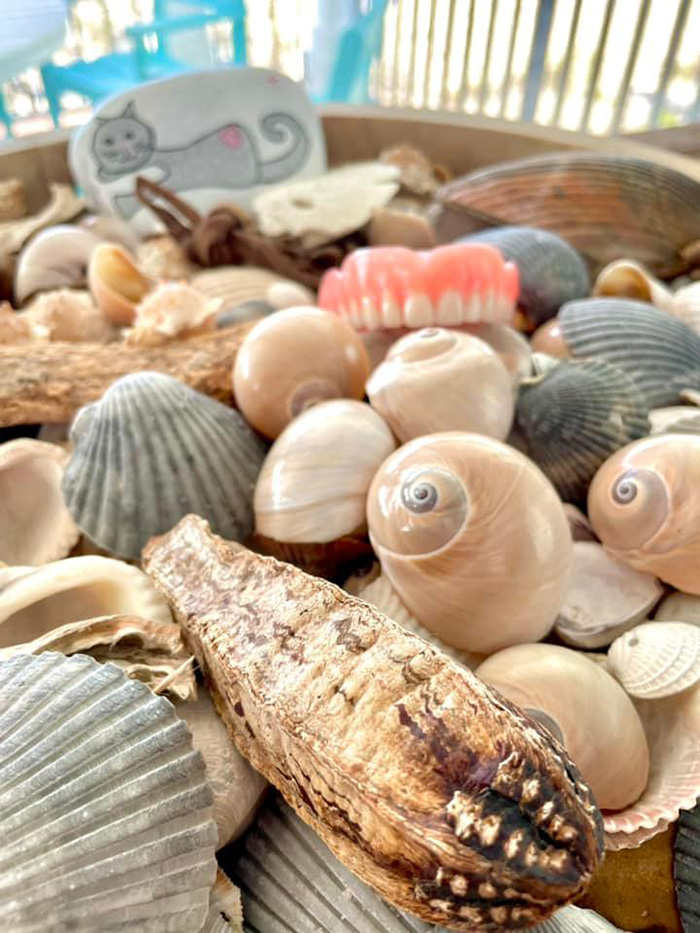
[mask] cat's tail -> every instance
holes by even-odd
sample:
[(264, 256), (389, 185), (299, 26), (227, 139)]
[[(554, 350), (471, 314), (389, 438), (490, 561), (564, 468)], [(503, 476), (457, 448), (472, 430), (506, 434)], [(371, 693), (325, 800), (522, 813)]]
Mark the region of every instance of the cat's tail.
[(299, 171), (306, 161), (310, 145), (306, 132), (296, 119), (287, 114), (281, 113), (273, 113), (267, 115), (260, 120), (260, 127), (263, 138), (272, 143), (287, 144), (287, 150), (278, 158), (261, 163), (261, 180), (266, 183), (282, 180)]

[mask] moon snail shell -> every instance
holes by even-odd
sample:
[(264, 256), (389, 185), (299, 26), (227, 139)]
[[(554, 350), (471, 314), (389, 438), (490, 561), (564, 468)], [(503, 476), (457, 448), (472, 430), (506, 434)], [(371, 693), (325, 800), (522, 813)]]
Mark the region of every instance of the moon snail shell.
[(531, 461), (513, 449), (489, 438), (458, 431), (421, 437), (405, 445), (388, 458), (374, 478), (368, 497), (368, 523), (371, 541), (385, 573), (405, 605), (421, 624), (454, 648), (487, 654), (511, 645), (539, 640), (548, 633), (564, 601), (572, 559), (572, 542), (564, 509), (551, 484)]

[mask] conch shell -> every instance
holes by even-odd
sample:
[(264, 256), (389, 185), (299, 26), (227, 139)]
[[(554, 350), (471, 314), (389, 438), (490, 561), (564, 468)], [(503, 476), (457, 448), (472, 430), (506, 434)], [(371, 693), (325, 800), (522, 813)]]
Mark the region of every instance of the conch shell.
[(633, 567), (651, 573), (684, 592), (700, 596), (700, 500), (695, 493), (700, 472), (700, 435), (669, 435), (651, 437), (631, 444), (616, 453), (601, 467), (591, 484), (588, 501), (590, 518), (595, 531), (609, 553)]
[(539, 640), (549, 632), (566, 595), (573, 545), (562, 505), (549, 481), (527, 458), (513, 449), (489, 438), (457, 432), (426, 436), (410, 442), (388, 458), (374, 478), (367, 502), (370, 537), (384, 572), (411, 613), (445, 643), (468, 651), (489, 653), (514, 644)]
[(136, 307), (155, 286), (155, 282), (141, 271), (127, 252), (120, 246), (110, 243), (102, 243), (97, 246), (92, 254), (88, 268), (88, 285), (96, 303), (104, 315), (111, 323), (122, 326), (132, 324), (136, 313)]
[(20, 306), (35, 293), (66, 288), (84, 287), (91, 254), (103, 239), (88, 230), (72, 225), (59, 225), (45, 229), (32, 238), (20, 253), (15, 274), (14, 293), (16, 304)]
[(126, 343), (130, 345), (155, 346), (163, 344), (177, 337), (183, 339), (214, 331), (216, 327), (216, 316), (221, 306), (221, 299), (209, 299), (191, 285), (184, 282), (167, 282), (157, 286), (137, 305), (132, 329), (127, 333)]

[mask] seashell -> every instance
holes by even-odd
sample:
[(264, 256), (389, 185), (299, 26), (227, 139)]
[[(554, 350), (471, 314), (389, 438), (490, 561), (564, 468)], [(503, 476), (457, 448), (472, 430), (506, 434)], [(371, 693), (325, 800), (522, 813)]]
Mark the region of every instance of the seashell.
[(85, 287), (88, 264), (95, 249), (103, 239), (89, 230), (73, 225), (59, 225), (44, 229), (31, 239), (20, 253), (15, 274), (14, 287), (15, 300), (19, 306), (35, 293), (68, 288)]
[(255, 300), (251, 301), (247, 301), (235, 306), (231, 306), (217, 313), (215, 320), (216, 328), (219, 329), (251, 321), (256, 321), (275, 312), (276, 309), (268, 302), (264, 300)]
[(654, 621), (679, 621), (700, 626), (700, 597), (692, 596), (679, 592), (672, 592), (661, 601), (654, 615)]
[(508, 371), (514, 386), (532, 374), (532, 353), (528, 342), (524, 336), (511, 327), (506, 325), (484, 323), (477, 325), (468, 325), (468, 331), (489, 345), (498, 355)]
[(88, 267), (88, 284), (96, 304), (108, 320), (115, 325), (131, 325), (134, 319), (137, 306), (154, 287), (156, 283), (142, 272), (131, 257), (121, 246), (111, 243), (100, 243), (93, 252)]
[(571, 503), (564, 503), (563, 508), (568, 521), (573, 541), (588, 541), (597, 542), (598, 540), (587, 517), (581, 510)]
[(373, 408), (380, 413), (401, 443), (423, 435), (452, 430), (468, 431), (504, 440), (509, 433), (513, 417), (513, 399), (511, 378), (500, 358), (489, 346), (477, 337), (442, 328), (431, 327), (411, 332), (394, 343), (383, 362), (374, 371), (366, 383), (366, 391)]
[(669, 433), (680, 434), (700, 434), (700, 409), (686, 405), (680, 405), (651, 409), (648, 414), (650, 425), (649, 435)]
[(98, 214), (87, 214), (77, 221), (78, 225), (92, 233), (101, 240), (105, 240), (120, 245), (132, 253), (138, 250), (141, 245), (139, 239), (132, 226), (126, 221), (114, 215)]
[(402, 247), (374, 247), (356, 250), (344, 259), (339, 269), (331, 269), (326, 272), (319, 288), (318, 305), (339, 315), (358, 331), (408, 327), (412, 329), (428, 326), (451, 326), (482, 322), (506, 324), (512, 323), (519, 286), (517, 267), (503, 260), (496, 248), (487, 245), (462, 243), (439, 247), (426, 251), (415, 251)]
[(567, 301), (588, 297), (591, 285), (588, 270), (581, 256), (561, 237), (545, 230), (521, 226), (503, 226), (469, 235), (458, 242), (485, 243), (496, 247), (504, 258), (517, 266), (520, 277), (520, 291), (517, 303), (532, 324), (539, 325), (556, 315), (560, 307)]
[(49, 183), (49, 201), (38, 213), (16, 220), (0, 222), (0, 257), (5, 257), (20, 251), (29, 238), (43, 229), (72, 219), (81, 213), (84, 208), (84, 199), (75, 192), (72, 184), (59, 184)]
[(599, 470), (590, 487), (588, 502), (590, 520), (598, 537), (611, 555), (638, 569), (651, 573), (675, 587), (693, 595), (700, 595), (700, 576), (697, 569), (700, 556), (700, 505), (694, 493), (700, 473), (700, 437), (693, 435), (669, 435), (651, 437), (631, 444), (614, 454)]
[(198, 699), (177, 705), (177, 713), (186, 723), (195, 747), (200, 753), (206, 766), (207, 781), (213, 793), (213, 814), (218, 830), (218, 849), (222, 848), (239, 837), (249, 826), (268, 787), (267, 781), (238, 752), (206, 689), (200, 687)]
[(48, 651), (57, 651), (65, 655), (87, 654), (101, 663), (112, 663), (119, 667), (130, 677), (144, 683), (156, 694), (166, 692), (181, 700), (195, 699), (197, 695), (197, 687), (190, 656), (186, 650), (179, 627), (171, 621), (160, 622), (129, 615), (114, 615), (76, 621), (50, 629), (31, 641), (0, 649), (0, 660), (20, 654), (38, 654)]
[(530, 341), (530, 346), (533, 353), (541, 353), (557, 359), (568, 359), (571, 354), (564, 340), (560, 322), (558, 318), (553, 318), (540, 326), (533, 334)]
[(560, 311), (558, 318), (564, 340), (572, 356), (576, 358), (591, 357), (602, 359), (620, 368), (633, 378), (643, 395), (648, 409), (676, 403), (682, 389), (700, 386), (700, 337), (679, 320), (660, 312), (650, 304), (622, 299), (595, 298), (566, 304)]
[(288, 308), (315, 305), (315, 293), (299, 283), (288, 280), (279, 280), (269, 285), (264, 299), (276, 310), (284, 310)]
[(698, 875), (698, 838), (700, 838), (700, 804), (691, 809), (680, 813), (674, 847), (674, 875), (677, 904), (684, 932), (690, 933), (700, 928), (700, 879)]
[(136, 560), (148, 538), (167, 531), (186, 513), (202, 514), (231, 539), (243, 540), (253, 527), (252, 492), (266, 449), (238, 412), (234, 411), (165, 374), (142, 371), (115, 380), (100, 400), (78, 411), (70, 434), (74, 449), (63, 478), (63, 494), (68, 509), (82, 532), (107, 552)]
[(441, 209), (433, 222), (442, 241), (494, 224), (532, 225), (559, 235), (575, 249), (599, 267), (623, 256), (633, 257), (657, 275), (669, 277), (688, 266), (680, 251), (691, 241), (700, 238), (700, 184), (694, 179), (666, 166), (642, 159), (606, 154), (561, 152), (505, 162), (477, 170), (441, 188), (434, 196)]
[(284, 430), (267, 455), (255, 487), (254, 502), (256, 532), (281, 542), (313, 543), (328, 542), (366, 530), (365, 504), (368, 490), (376, 472), (396, 446), (391, 432), (381, 417), (368, 404), (350, 400), (334, 400), (319, 404), (299, 416)]
[(395, 342), (405, 331), (367, 331), (359, 335), (362, 342), (368, 355), (370, 369), (370, 373), (374, 371), (386, 357), (389, 350)]
[(517, 451), (490, 438), (455, 432), (423, 437), (408, 443), (387, 459), (374, 478), (367, 503), (370, 538), (383, 570), (405, 605), (418, 621), (447, 644), (467, 651), (489, 653), (513, 644), (541, 639), (550, 630), (566, 595), (573, 548), (567, 520), (555, 491), (537, 467)]
[(431, 197), (439, 185), (451, 179), (452, 175), (447, 167), (435, 164), (428, 158), (422, 150), (407, 143), (403, 143), (382, 150), (379, 155), (379, 160), (382, 164), (392, 166), (398, 169), (400, 173), (399, 179), (402, 187), (416, 195), (424, 197)]
[(149, 238), (135, 246), (134, 253), (138, 267), (147, 276), (158, 281), (188, 279), (201, 271), (201, 267), (189, 258), (181, 244), (167, 234)]
[(216, 327), (216, 316), (220, 308), (221, 300), (207, 298), (193, 286), (183, 282), (166, 282), (157, 286), (137, 305), (132, 329), (127, 333), (126, 343), (130, 345), (157, 346), (168, 342), (176, 337), (182, 339), (214, 331)]
[(0, 302), (0, 345), (20, 345), (35, 342), (44, 338), (38, 334), (25, 314), (16, 313), (7, 302)]
[(380, 208), (374, 212), (367, 226), (367, 239), (370, 246), (403, 246), (411, 249), (426, 250), (437, 246), (434, 231), (425, 211), (419, 203), (405, 199), (394, 198), (388, 205)]
[(593, 476), (608, 457), (626, 444), (647, 434), (649, 425), (644, 400), (632, 379), (623, 371), (599, 359), (562, 362), (543, 374), (521, 382), (515, 412), (515, 427), (524, 442), (524, 450), (543, 471), (566, 502), (584, 500)]
[(46, 291), (37, 296), (24, 314), (35, 332), (52, 341), (104, 343), (114, 339), (116, 332), (114, 328), (95, 305), (89, 293), (64, 289), (57, 291)]
[(189, 278), (190, 284), (209, 298), (222, 300), (222, 311), (249, 301), (268, 300), (269, 289), (275, 284), (296, 284), (276, 273), (266, 269), (253, 266), (223, 266), (201, 271)]
[[(542, 377), (548, 374), (562, 363), (560, 359), (541, 352), (533, 352), (531, 358), (531, 377)], [(532, 378), (524, 380), (530, 383), (539, 383), (539, 379)]]
[(10, 565), (34, 565), (43, 564), (66, 556), (78, 540), (80, 533), (64, 504), (61, 489), (61, 480), (70, 455), (60, 447), (43, 441), (24, 438), (0, 444), (0, 560)]
[(259, 322), (246, 336), (236, 357), (233, 372), (233, 389), (237, 405), (253, 427), (268, 438), (275, 439), (290, 422), (308, 408), (320, 402), (336, 398), (361, 399), (364, 395), (365, 381), (369, 373), (369, 362), (362, 341), (347, 324), (335, 316), (313, 307), (303, 307), (279, 312)]
[(636, 570), (608, 555), (600, 544), (582, 540), (573, 544), (573, 569), (564, 603), (557, 618), (554, 630), (562, 641), (575, 647), (591, 649), (605, 646), (646, 617), (664, 593), (664, 589), (654, 576)]
[(0, 663), (0, 866), (0, 911), (7, 929), (19, 933), (41, 930), (93, 933), (97, 930), (137, 929), (154, 933), (189, 933), (201, 929), (207, 914), (210, 891), (216, 875), (216, 827), (211, 816), (212, 797), (200, 755), (193, 750), (191, 736), (167, 699), (153, 696), (145, 685), (132, 681), (112, 665), (100, 665), (91, 658), (50, 653), (37, 656), (18, 656)]
[(637, 801), (645, 788), (649, 769), (649, 753), (642, 724), (632, 702), (617, 682), (599, 666), (591, 662), (581, 653), (554, 645), (537, 644), (512, 647), (494, 654), (476, 669), (477, 676), (545, 725), (562, 744), (588, 784), (602, 810), (619, 810)]
[(238, 888), (234, 886), (222, 871), (218, 868), (215, 883), (210, 893), (209, 912), (205, 924), (202, 928), (201, 933), (245, 933), (243, 926), (243, 912), (240, 892)]
[(687, 325), (696, 335), (700, 335), (700, 283), (694, 282), (675, 291), (672, 301), (666, 310), (672, 315)]
[(627, 632), (614, 641), (608, 653), (609, 669), (629, 695), (643, 699), (653, 699), (671, 696), (700, 683), (700, 628), (684, 622), (648, 622)]
[(160, 623), (172, 622), (167, 605), (154, 589), (147, 577), (137, 568), (113, 559), (93, 555), (68, 558), (37, 567), (8, 567), (0, 569), (0, 647), (8, 647), (33, 641), (44, 636), (52, 629), (75, 622), (105, 616), (125, 615), (136, 616)]
[(639, 263), (624, 259), (611, 262), (599, 272), (593, 287), (593, 297), (611, 297), (626, 298), (650, 303), (662, 310), (669, 311), (673, 298), (671, 290), (661, 282)]

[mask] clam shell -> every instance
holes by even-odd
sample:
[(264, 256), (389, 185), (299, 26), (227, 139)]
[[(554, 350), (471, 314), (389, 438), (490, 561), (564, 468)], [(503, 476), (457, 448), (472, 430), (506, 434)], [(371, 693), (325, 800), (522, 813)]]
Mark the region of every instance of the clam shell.
[(609, 645), (617, 637), (645, 618), (663, 594), (664, 590), (656, 577), (636, 570), (608, 555), (602, 545), (588, 541), (576, 541), (573, 546), (573, 570), (563, 605), (554, 627), (556, 634), (566, 643), (575, 647), (591, 649)]
[(521, 226), (504, 226), (479, 232), (463, 238), (462, 242), (482, 242), (497, 247), (505, 259), (514, 262), (520, 272), (520, 290), (518, 304), (532, 323), (538, 325), (555, 316), (565, 302), (589, 296), (591, 284), (588, 270), (581, 256), (561, 237), (545, 230)]
[(700, 804), (691, 810), (685, 811), (680, 814), (674, 849), (674, 874), (677, 903), (684, 931), (694, 933), (700, 928), (700, 847), (698, 843), (700, 836)]
[(277, 284), (296, 284), (272, 271), (254, 266), (224, 266), (198, 272), (190, 278), (190, 283), (207, 297), (213, 299), (220, 299), (222, 311), (249, 301), (267, 301), (270, 287)]
[(84, 556), (71, 558), (37, 567), (14, 567), (0, 568), (0, 646), (5, 647), (33, 641), (59, 626), (107, 615), (133, 615), (161, 623), (173, 623), (168, 605), (154, 588), (149, 579), (137, 568), (116, 560), (98, 556)]
[(680, 622), (648, 622), (629, 631), (614, 641), (608, 653), (608, 661), (611, 672), (631, 696), (643, 699), (653, 699), (672, 696), (700, 683), (700, 628), (691, 624)]
[(584, 499), (593, 476), (605, 460), (618, 449), (646, 434), (649, 429), (645, 403), (634, 383), (626, 373), (602, 360), (563, 361), (543, 374), (521, 383), (516, 406), (515, 427), (524, 444), (524, 449), (550, 480), (565, 501), (580, 501)]
[(137, 929), (154, 933), (190, 933), (203, 927), (216, 871), (216, 827), (211, 817), (211, 797), (201, 756), (193, 750), (191, 736), (167, 699), (153, 696), (145, 685), (127, 679), (119, 669), (80, 655), (68, 658), (50, 652), (36, 657), (21, 655), (0, 663), (0, 911), (7, 929), (17, 933), (43, 930), (93, 933), (97, 930)]
[(67, 288), (84, 287), (89, 261), (96, 247), (102, 242), (102, 238), (89, 230), (73, 225), (57, 225), (43, 230), (33, 237), (20, 253), (15, 274), (14, 293), (17, 306), (21, 306), (33, 294), (40, 291)]
[(161, 373), (144, 372), (125, 376), (113, 383), (100, 400), (78, 412), (71, 433), (74, 449), (63, 479), (64, 500), (79, 527), (93, 542), (111, 553), (136, 560), (148, 538), (167, 531), (187, 512), (204, 516), (228, 539), (243, 540), (253, 528), (252, 490), (264, 456), (264, 446), (238, 413)]
[(435, 195), (440, 208), (435, 222), (438, 234), (443, 241), (494, 224), (533, 225), (559, 235), (598, 267), (627, 255), (645, 265), (655, 274), (668, 277), (687, 267), (680, 251), (691, 241), (700, 238), (700, 183), (670, 168), (645, 160), (614, 155), (563, 152), (506, 162), (475, 171), (441, 188)]
[(700, 337), (682, 322), (646, 303), (616, 298), (595, 298), (569, 303), (563, 306), (558, 317), (563, 338), (572, 356), (577, 358), (588, 357), (600, 358), (620, 368), (633, 378), (643, 395), (648, 409), (677, 403), (681, 389), (700, 387)]
[(9, 565), (37, 565), (49, 562), (66, 556), (78, 540), (80, 533), (64, 503), (61, 491), (61, 482), (69, 456), (62, 447), (41, 441), (26, 438), (0, 443), (0, 560)]
[(654, 615), (654, 621), (679, 621), (700, 626), (700, 597), (690, 595), (680, 592), (672, 592), (661, 601)]
[(137, 305), (155, 285), (155, 281), (141, 271), (132, 258), (121, 246), (111, 243), (101, 243), (93, 250), (88, 267), (88, 285), (96, 304), (108, 320), (115, 325), (130, 325), (133, 321)]

